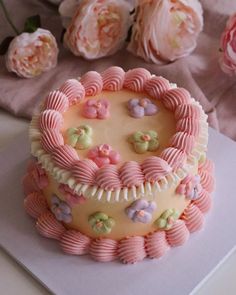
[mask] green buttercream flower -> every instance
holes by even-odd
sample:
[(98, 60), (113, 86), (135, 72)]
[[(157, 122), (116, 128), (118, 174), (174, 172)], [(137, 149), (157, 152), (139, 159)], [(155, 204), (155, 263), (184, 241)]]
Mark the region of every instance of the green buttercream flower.
[(81, 150), (86, 149), (90, 147), (92, 143), (92, 129), (90, 126), (86, 125), (82, 125), (77, 128), (69, 128), (67, 131), (67, 140), (69, 144), (77, 149)]
[(112, 228), (115, 224), (115, 220), (104, 213), (100, 212), (97, 212), (90, 216), (88, 221), (94, 231), (99, 234), (103, 233), (107, 233), (106, 234), (111, 232)]
[(179, 215), (179, 212), (177, 210), (173, 209), (167, 209), (155, 222), (154, 224), (160, 229), (168, 230), (169, 229), (173, 226), (174, 222), (178, 219)]
[(153, 131), (154, 130), (150, 130), (145, 132), (138, 131), (134, 133), (129, 137), (129, 142), (134, 145), (133, 146), (136, 153), (142, 154), (146, 152), (147, 151), (156, 151), (159, 147), (159, 142), (157, 132)]

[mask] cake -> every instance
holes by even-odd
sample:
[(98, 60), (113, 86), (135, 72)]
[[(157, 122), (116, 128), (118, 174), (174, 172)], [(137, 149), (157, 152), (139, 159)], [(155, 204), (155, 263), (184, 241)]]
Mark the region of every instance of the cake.
[(125, 72), (122, 68), (113, 66), (100, 73), (90, 70), (80, 78), (67, 80), (56, 90), (50, 92), (42, 102), (40, 112), (34, 116), (31, 122), (29, 132), (32, 156), (23, 181), (25, 195), (24, 206), (27, 213), (36, 220), (36, 229), (42, 236), (57, 240), (60, 247), (65, 253), (76, 255), (88, 254), (96, 261), (105, 262), (117, 259), (124, 263), (134, 263), (142, 260), (146, 257), (153, 258), (160, 258), (172, 247), (183, 245), (188, 240), (190, 233), (200, 230), (204, 223), (204, 215), (211, 207), (211, 194), (214, 188), (213, 163), (206, 157), (208, 138), (208, 129), (207, 116), (200, 105), (186, 89), (182, 88), (162, 77), (153, 75), (144, 68), (136, 68)]

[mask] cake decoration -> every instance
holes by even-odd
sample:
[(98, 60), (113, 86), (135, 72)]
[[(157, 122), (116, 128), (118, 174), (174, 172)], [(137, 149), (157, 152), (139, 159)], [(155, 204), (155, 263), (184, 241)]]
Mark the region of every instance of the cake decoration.
[(166, 233), (166, 238), (168, 242), (168, 244), (172, 247), (180, 246), (184, 244), (188, 239), (190, 234), (183, 220), (177, 219), (179, 220), (176, 220), (171, 228), (172, 229), (167, 230)]
[(129, 161), (124, 163), (120, 170), (120, 178), (123, 185), (127, 187), (137, 186), (141, 185), (144, 181), (144, 176), (142, 170), (140, 166), (137, 162), (133, 161)]
[(200, 193), (202, 189), (200, 182), (200, 176), (198, 175), (187, 175), (180, 183), (176, 190), (176, 193), (181, 195), (185, 195), (185, 197), (191, 200), (194, 200), (198, 198)]
[(125, 211), (127, 215), (133, 222), (150, 223), (152, 219), (152, 214), (153, 212), (156, 208), (157, 207), (155, 202), (151, 201), (143, 200), (144, 199), (140, 199), (135, 201), (128, 207), (127, 207)]
[(79, 183), (88, 185), (90, 184), (94, 184), (94, 180), (98, 167), (95, 162), (89, 159), (83, 159), (85, 160), (78, 161), (75, 163), (72, 169), (72, 174)]
[(145, 241), (144, 237), (139, 236), (135, 236), (133, 237), (128, 237), (120, 241), (118, 247), (117, 253), (119, 258), (123, 263), (132, 264), (136, 263), (144, 259), (147, 255), (145, 249)]
[(31, 168), (29, 172), (35, 184), (38, 189), (43, 189), (49, 185), (48, 177), (45, 170), (44, 170), (40, 164), (36, 163), (32, 163)]
[(155, 221), (155, 224), (159, 229), (168, 230), (172, 227), (179, 216), (179, 212), (177, 210), (173, 209), (167, 209), (167, 210), (163, 212), (159, 218)]
[(107, 191), (113, 191), (116, 189), (117, 189), (121, 188), (121, 184), (119, 176), (119, 172), (116, 166), (107, 164), (99, 169), (97, 172), (95, 180), (95, 183), (103, 189)]
[(169, 81), (163, 77), (153, 76), (145, 83), (145, 90), (152, 98), (157, 99), (159, 100), (170, 88), (171, 87)]
[(128, 100), (128, 108), (131, 116), (135, 118), (141, 118), (144, 116), (150, 116), (155, 115), (158, 111), (158, 107), (154, 104), (152, 103), (150, 99), (146, 98), (140, 98), (142, 99), (135, 98)]
[(164, 160), (162, 158), (154, 156), (150, 157), (149, 157), (143, 161), (142, 165), (142, 169), (146, 180), (152, 183), (156, 181), (158, 181), (162, 179), (169, 174), (172, 170), (171, 166)]
[(97, 212), (95, 213), (89, 217), (88, 221), (93, 230), (94, 231), (99, 234), (99, 233), (103, 233), (106, 234), (111, 232), (112, 228), (115, 224), (115, 220), (104, 213), (101, 212)]
[(156, 151), (159, 147), (159, 142), (157, 132), (153, 131), (154, 130), (151, 130), (143, 132), (139, 131), (138, 131), (134, 133), (130, 136), (128, 140), (132, 144), (134, 149), (136, 153), (142, 154), (148, 151)]
[(136, 92), (140, 92), (144, 91), (145, 84), (151, 77), (151, 75), (149, 71), (143, 68), (134, 68), (136, 69), (132, 69), (125, 73), (124, 89), (125, 88)]
[(74, 255), (83, 255), (88, 253), (89, 251), (89, 246), (91, 242), (91, 240), (90, 238), (75, 230), (68, 230), (64, 232), (60, 238), (60, 245), (63, 251), (66, 253)]
[(47, 97), (46, 97), (44, 105), (44, 109), (48, 109), (55, 110), (59, 112), (64, 113), (69, 107), (69, 101), (66, 95), (60, 91), (58, 90), (54, 90), (56, 91), (51, 91)]
[(171, 147), (174, 147), (180, 150), (188, 155), (190, 154), (190, 153), (193, 149), (195, 142), (195, 137), (191, 135), (184, 132), (177, 132), (171, 137), (170, 142)]
[(110, 112), (109, 110), (110, 104), (107, 99), (90, 99), (86, 101), (84, 105), (83, 112), (84, 117), (91, 119), (96, 119), (94, 118), (101, 119), (106, 119), (110, 116)]
[(104, 90), (115, 91), (121, 90), (123, 86), (125, 75), (125, 73), (123, 69), (119, 67), (115, 66), (109, 68), (108, 69), (101, 73), (103, 84), (103, 88)]
[(41, 131), (45, 130), (46, 129), (57, 129), (59, 130), (62, 126), (63, 122), (63, 118), (60, 112), (59, 112), (55, 110), (46, 110), (42, 112), (39, 118), (39, 127)]
[(161, 257), (166, 254), (166, 253), (170, 248), (170, 246), (167, 241), (166, 236), (166, 232), (164, 231), (157, 231), (148, 235), (147, 234), (146, 240), (145, 247), (146, 245), (146, 250), (148, 257), (157, 259)]
[(65, 199), (65, 200), (69, 205), (71, 208), (76, 205), (78, 204), (82, 204), (86, 202), (86, 198), (81, 194), (80, 195), (76, 194), (74, 190), (69, 187), (68, 185), (64, 184), (60, 184), (59, 186), (59, 190), (63, 195)]
[(170, 110), (173, 111), (175, 111), (178, 106), (181, 105), (189, 103), (191, 99), (190, 93), (185, 89), (183, 88), (174, 88), (169, 90), (164, 94), (164, 95), (162, 100), (165, 107)]
[(101, 167), (107, 164), (117, 164), (120, 160), (120, 154), (116, 151), (114, 151), (110, 145), (106, 144), (102, 144), (91, 149), (88, 153), (88, 158), (93, 160), (97, 165), (99, 167)]
[(110, 239), (104, 238), (102, 239), (96, 239), (92, 241), (89, 248), (89, 252), (91, 256), (95, 261), (104, 262), (108, 262), (117, 259), (117, 253), (118, 241)]
[(69, 128), (66, 133), (67, 134), (67, 138), (68, 144), (69, 144), (77, 149), (82, 150), (86, 149), (90, 147), (92, 143), (92, 132), (93, 134), (92, 128), (88, 125), (82, 125), (77, 128)]
[(86, 73), (81, 77), (80, 82), (84, 87), (86, 96), (94, 96), (100, 93), (101, 93), (103, 87), (103, 83), (101, 75), (98, 72), (94, 71), (90, 71)]
[(42, 193), (37, 192), (33, 192), (29, 194), (28, 194), (26, 198), (24, 200), (24, 207), (27, 213), (32, 217), (36, 219), (37, 218), (41, 215), (48, 210), (48, 208), (46, 200)]
[(51, 210), (52, 212), (55, 216), (57, 220), (62, 221), (66, 223), (70, 223), (72, 220), (71, 209), (69, 205), (65, 202), (61, 200), (55, 195), (53, 195), (51, 199)]
[(58, 130), (52, 129), (44, 129), (46, 130), (42, 133), (41, 142), (42, 146), (45, 150), (49, 152), (53, 152), (55, 148), (60, 146), (64, 144), (64, 140), (62, 135)]
[(54, 149), (52, 156), (53, 161), (58, 165), (58, 167), (65, 169), (70, 169), (73, 165), (75, 162), (79, 160), (79, 157), (75, 149), (73, 149), (70, 145), (64, 144), (66, 145), (62, 145)]
[(84, 99), (85, 95), (85, 90), (81, 83), (78, 80), (74, 79), (69, 79), (58, 89), (67, 96), (69, 103), (69, 105), (73, 105), (80, 102)]

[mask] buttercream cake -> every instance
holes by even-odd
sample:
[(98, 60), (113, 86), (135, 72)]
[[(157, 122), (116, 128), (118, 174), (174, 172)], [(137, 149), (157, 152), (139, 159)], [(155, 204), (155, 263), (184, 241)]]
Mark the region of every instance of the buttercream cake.
[(25, 211), (36, 220), (36, 229), (43, 236), (57, 240), (62, 250), (67, 253), (76, 255), (89, 254), (95, 260), (104, 262), (117, 259), (124, 263), (134, 263), (146, 258), (160, 258), (172, 247), (180, 246), (188, 240), (189, 234), (202, 228), (204, 221), (204, 215), (211, 207), (211, 193), (214, 187), (213, 164), (206, 157), (208, 134), (207, 117), (201, 106), (186, 89), (179, 87), (162, 77), (152, 75), (146, 69), (140, 68), (132, 69), (126, 72), (121, 67), (111, 67), (103, 72), (89, 71), (80, 78), (66, 80), (59, 89), (50, 92), (42, 102), (40, 113), (34, 116), (30, 125), (29, 135), (31, 142), (31, 152), (34, 158), (30, 163), (23, 182), (26, 196), (24, 203)]

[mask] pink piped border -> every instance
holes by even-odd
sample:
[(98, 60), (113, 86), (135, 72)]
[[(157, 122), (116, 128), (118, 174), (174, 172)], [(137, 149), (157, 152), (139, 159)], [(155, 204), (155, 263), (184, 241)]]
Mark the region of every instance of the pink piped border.
[[(66, 229), (62, 223), (58, 221), (50, 211), (41, 193), (39, 192), (32, 192), (25, 197), (24, 204), (25, 210), (30, 216), (36, 219), (36, 229), (42, 236), (58, 240), (61, 248), (67, 254), (79, 255), (88, 254), (95, 260), (101, 262), (108, 262), (117, 259), (124, 263), (131, 264), (141, 261), (146, 257), (153, 258), (161, 258), (171, 247), (182, 246), (188, 239), (190, 234), (201, 229), (204, 223), (204, 214), (209, 211), (212, 204), (210, 194), (212, 191), (212, 183), (214, 182), (212, 165), (210, 161), (206, 159), (206, 164), (201, 166), (198, 172), (201, 177), (202, 174), (201, 182), (203, 191), (199, 199), (192, 201), (184, 211), (179, 220), (177, 220), (171, 229), (167, 231), (157, 231), (150, 233), (145, 236), (135, 236), (127, 237), (118, 241), (107, 238), (101, 238), (93, 239), (75, 230)], [(205, 181), (206, 175), (209, 182)], [(26, 186), (25, 191), (27, 190)]]
[[(178, 140), (178, 143), (166, 148), (159, 157), (155, 158), (164, 160), (171, 168), (169, 173), (175, 172), (178, 168), (182, 168), (187, 158), (192, 151), (181, 150), (181, 141), (186, 141), (186, 135), (191, 140), (196, 140), (200, 134), (201, 130), (201, 119), (197, 119), (193, 116), (194, 108), (197, 113), (203, 113), (200, 107), (196, 105), (192, 109), (190, 108), (188, 117), (188, 109), (184, 109), (181, 116), (181, 110), (177, 107), (182, 104), (192, 106), (193, 102), (188, 91), (182, 88), (171, 88), (169, 81), (162, 77), (153, 76), (146, 69), (140, 68), (132, 69), (125, 73), (123, 69), (119, 67), (110, 67), (102, 73), (89, 72), (84, 75), (76, 86), (76, 80), (70, 85), (69, 80), (64, 83), (60, 88), (61, 92), (65, 88), (63, 85), (66, 84), (66, 89), (68, 94), (75, 93), (75, 89), (80, 89), (80, 93), (91, 93), (94, 95), (99, 94), (103, 90), (117, 91), (123, 88), (138, 92), (145, 90), (151, 97), (162, 101), (165, 107), (172, 111), (177, 113), (175, 114), (178, 118), (176, 125), (176, 132), (181, 135)], [(96, 174), (93, 170), (90, 175), (88, 175), (89, 183), (83, 178), (82, 180), (76, 177), (76, 164), (82, 161), (77, 159), (70, 158), (64, 167), (62, 161), (56, 162), (58, 147), (65, 145), (60, 136), (59, 129), (52, 129), (51, 126), (59, 126), (59, 117), (52, 113), (55, 117), (45, 116), (43, 114), (49, 110), (48, 105), (51, 111), (54, 107), (52, 102), (52, 98), (49, 93), (50, 101), (49, 105), (46, 97), (45, 108), (39, 116), (40, 120), (44, 117), (43, 126), (41, 123), (41, 143), (43, 148), (49, 155), (53, 155), (53, 160), (59, 167), (71, 172), (71, 167), (75, 167), (72, 173), (78, 183), (89, 185), (99, 185), (97, 181), (100, 169), (96, 166)], [(145, 164), (141, 163), (139, 172), (133, 171), (133, 178), (131, 178), (129, 183), (123, 183), (121, 176), (126, 172), (124, 166), (119, 169), (116, 183), (120, 183), (120, 188), (137, 186), (136, 179), (142, 172), (143, 183), (149, 179), (151, 175), (145, 175)], [(56, 108), (57, 112), (63, 113), (70, 103), (72, 98), (68, 96), (68, 102), (65, 107)], [(60, 97), (60, 95), (53, 96), (57, 100), (62, 96), (65, 101), (66, 93), (62, 92)], [(50, 137), (48, 134), (46, 117), (48, 121), (48, 128), (50, 128)], [(160, 175), (157, 181), (166, 176), (165, 170), (164, 175)], [(85, 98), (80, 95), (78, 102), (82, 101)], [(109, 185), (109, 190), (114, 190), (118, 187), (113, 188)], [(59, 105), (59, 101), (56, 102), (56, 106)], [(108, 188), (101, 187), (105, 190)], [(88, 164), (84, 162), (83, 165)], [(88, 173), (90, 170), (88, 166)]]

